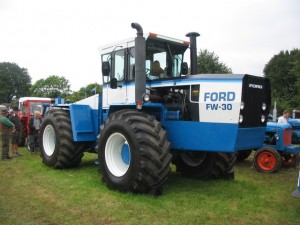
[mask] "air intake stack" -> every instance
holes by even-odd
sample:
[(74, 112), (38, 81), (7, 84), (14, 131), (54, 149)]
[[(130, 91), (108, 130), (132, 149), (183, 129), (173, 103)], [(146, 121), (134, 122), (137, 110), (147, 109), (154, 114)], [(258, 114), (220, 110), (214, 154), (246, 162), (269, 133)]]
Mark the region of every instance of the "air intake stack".
[(191, 32), (185, 35), (190, 38), (190, 51), (191, 67), (191, 75), (194, 75), (198, 73), (197, 70), (197, 47), (196, 38), (201, 35), (200, 34), (196, 32)]

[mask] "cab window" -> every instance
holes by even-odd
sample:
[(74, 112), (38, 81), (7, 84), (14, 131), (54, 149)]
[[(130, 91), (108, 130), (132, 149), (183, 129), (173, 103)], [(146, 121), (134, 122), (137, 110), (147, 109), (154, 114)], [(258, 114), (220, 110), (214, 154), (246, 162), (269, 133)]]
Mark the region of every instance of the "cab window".
[(117, 79), (117, 81), (123, 81), (125, 76), (125, 51), (123, 50), (119, 50), (121, 51), (116, 51), (114, 55), (114, 62), (113, 77)]

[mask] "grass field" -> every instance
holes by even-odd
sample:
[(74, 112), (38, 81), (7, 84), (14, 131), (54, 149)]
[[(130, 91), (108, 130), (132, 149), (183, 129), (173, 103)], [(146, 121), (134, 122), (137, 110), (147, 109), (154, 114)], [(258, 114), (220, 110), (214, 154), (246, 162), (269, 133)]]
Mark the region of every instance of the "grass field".
[(292, 198), (290, 193), (297, 188), (298, 168), (282, 169), (278, 174), (265, 174), (259, 173), (252, 167), (251, 159), (235, 165), (235, 180), (231, 181), (218, 180), (204, 181), (187, 179), (176, 174), (174, 167), (164, 188), (163, 196), (157, 197), (142, 195), (125, 194), (107, 189), (106, 185), (100, 181), (101, 176), (95, 163), (97, 156), (93, 154), (85, 154), (81, 165), (77, 168), (65, 170), (54, 170), (43, 165), (40, 156), (29, 154), (25, 148), (21, 148), (22, 157), (15, 158), (10, 161), (0, 161), (0, 224), (9, 225), (21, 224), (28, 225), (57, 225), (70, 224), (74, 225), (103, 224), (181, 224), (236, 224), (291, 225), (300, 224), (300, 199)]

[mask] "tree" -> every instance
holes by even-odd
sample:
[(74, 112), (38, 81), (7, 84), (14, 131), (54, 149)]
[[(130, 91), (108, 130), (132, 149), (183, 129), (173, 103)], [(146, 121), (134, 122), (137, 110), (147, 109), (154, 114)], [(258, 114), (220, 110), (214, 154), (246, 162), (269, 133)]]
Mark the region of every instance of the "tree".
[(298, 96), (300, 92), (300, 49), (295, 49), (291, 51), (282, 51), (278, 54), (273, 56), (268, 63), (264, 67), (264, 76), (270, 79), (272, 94), (272, 102), (276, 101), (280, 111), (287, 109), (300, 108), (300, 97)]
[(23, 96), (27, 96), (29, 93), (29, 89), (31, 85), (31, 78), (28, 73), (27, 69), (19, 67), (16, 63), (2, 62), (0, 65), (0, 103), (11, 103), (11, 101), (14, 96), (18, 97)]
[(71, 102), (75, 102), (93, 95), (97, 93), (102, 93), (102, 85), (101, 85), (97, 83), (94, 83), (90, 84), (85, 87), (81, 87), (79, 91), (72, 93), (72, 95), (69, 95), (64, 98), (68, 99), (66, 98), (70, 99)]
[(57, 76), (58, 75), (52, 75), (45, 79), (41, 79), (35, 82), (30, 89), (31, 96), (55, 98), (59, 96), (65, 97), (71, 93), (69, 81), (66, 78)]
[(219, 62), (219, 57), (213, 52), (209, 52), (209, 51), (205, 49), (206, 50), (200, 50), (197, 60), (197, 67), (198, 73), (206, 73), (221, 74), (219, 73), (231, 74), (232, 72), (231, 68), (230, 68), (223, 63), (221, 62)]

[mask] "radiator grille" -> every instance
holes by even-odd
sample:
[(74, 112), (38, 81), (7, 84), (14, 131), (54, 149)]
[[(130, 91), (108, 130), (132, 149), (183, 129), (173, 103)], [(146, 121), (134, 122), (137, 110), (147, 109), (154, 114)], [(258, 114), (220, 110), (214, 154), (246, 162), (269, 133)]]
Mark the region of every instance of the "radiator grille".
[[(270, 111), (271, 97), (270, 83), (268, 79), (261, 77), (257, 77), (249, 75), (245, 75), (243, 79), (242, 100), (244, 103), (244, 109), (240, 111), (243, 117), (243, 121), (240, 125), (240, 127), (256, 127), (265, 126), (267, 122), (269, 111)], [(266, 110), (261, 109), (264, 102), (266, 105)], [(262, 115), (266, 118), (264, 122), (261, 121)]]

